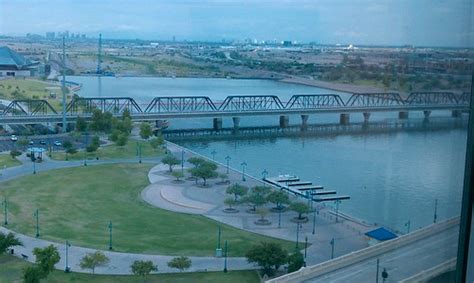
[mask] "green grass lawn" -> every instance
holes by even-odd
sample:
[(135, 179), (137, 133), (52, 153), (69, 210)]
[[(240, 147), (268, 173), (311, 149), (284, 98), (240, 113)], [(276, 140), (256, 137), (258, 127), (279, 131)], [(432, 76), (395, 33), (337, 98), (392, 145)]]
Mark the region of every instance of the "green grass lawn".
[(33, 236), (35, 232), (35, 220), (33, 213), (37, 207), (40, 211), (40, 230), (41, 238), (61, 242), (67, 239), (74, 245), (104, 249), (108, 249), (108, 223), (113, 220), (113, 246), (116, 251), (150, 253), (170, 255), (212, 256), (216, 247), (218, 226), (222, 226), (222, 240), (227, 240), (229, 244), (229, 256), (244, 256), (252, 244), (262, 241), (280, 242), (287, 250), (294, 249), (294, 243), (267, 237), (237, 229), (217, 222), (202, 216), (177, 213), (159, 209), (148, 204), (141, 199), (140, 193), (148, 184), (147, 174), (152, 165), (146, 164), (113, 164), (71, 168), (48, 171), (3, 183), (0, 189), (0, 196), (4, 195), (8, 198), (10, 211), (9, 220), (9, 228)]
[[(137, 154), (137, 140), (129, 140), (125, 146), (118, 146), (114, 144), (99, 147), (99, 149), (95, 152), (86, 152), (87, 159), (91, 160), (99, 157), (99, 159), (123, 159), (138, 158)], [(146, 141), (138, 141), (141, 146), (141, 154), (143, 158), (150, 157), (159, 156), (163, 154), (163, 149), (159, 148), (155, 150), (151, 147), (150, 143)], [(73, 155), (68, 154), (68, 160), (84, 160), (84, 151), (79, 151)], [(63, 152), (52, 152), (52, 159), (57, 160), (66, 160), (66, 154)]]
[[(227, 273), (218, 272), (181, 273), (150, 275), (146, 277), (146, 282), (167, 282), (171, 283), (200, 282), (218, 283), (222, 282), (231, 283), (255, 283), (260, 282), (258, 275), (256, 271), (231, 271)], [(143, 282), (143, 280), (134, 276), (122, 276), (100, 275), (96, 275), (76, 273), (65, 273), (56, 269), (50, 274), (46, 280), (42, 280), (42, 282), (60, 283), (67, 282), (92, 282), (103, 283), (128, 282)], [(22, 282), (22, 273), (24, 268), (32, 264), (9, 255), (0, 255), (0, 283)]]
[[(59, 86), (50, 84), (39, 80), (35, 80), (19, 78), (11, 78), (13, 79), (1, 80), (0, 83), (0, 98), (11, 100), (18, 99), (44, 99), (48, 101), (56, 110), (60, 109), (61, 101), (61, 90)], [(50, 92), (56, 93), (56, 98), (49, 98)]]
[(17, 158), (13, 158), (8, 154), (0, 154), (0, 169), (16, 166), (21, 165), (21, 162), (16, 159)]

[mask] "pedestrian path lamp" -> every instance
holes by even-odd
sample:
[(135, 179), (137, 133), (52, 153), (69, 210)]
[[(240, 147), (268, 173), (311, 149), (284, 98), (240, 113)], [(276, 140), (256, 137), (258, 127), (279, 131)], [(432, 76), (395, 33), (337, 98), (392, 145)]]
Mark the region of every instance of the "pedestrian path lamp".
[(36, 232), (35, 237), (38, 238), (39, 238), (40, 234), (39, 233), (39, 209), (37, 208), (35, 213), (34, 214), (34, 215), (36, 219)]
[(298, 249), (299, 245), (299, 232), (300, 228), (302, 228), (300, 223), (297, 223), (296, 236), (296, 249)]
[(218, 236), (217, 249), (220, 249), (221, 247), (220, 242), (221, 244), (221, 228), (222, 227), (218, 226)]
[(278, 217), (278, 228), (281, 228), (281, 215), (282, 207), (279, 207), (278, 210), (278, 214), (279, 212)]
[(338, 211), (339, 205), (341, 202), (341, 200), (335, 200), (336, 210), (336, 223), (338, 223)]
[(330, 240), (331, 250), (331, 259), (335, 258), (334, 257), (334, 250), (335, 240), (333, 237), (331, 241)]
[(65, 272), (68, 273), (70, 272), (70, 268), (68, 264), (68, 250), (71, 245), (66, 239), (65, 248)]
[(36, 174), (36, 159), (33, 155), (32, 162), (33, 160), (33, 174)]
[(404, 225), (406, 228), (407, 226), (407, 234), (411, 233), (410, 232), (411, 221), (409, 219)]
[(434, 214), (434, 218), (433, 223), (436, 223), (437, 221), (437, 211), (438, 199), (435, 199), (435, 203)]
[(247, 165), (247, 164), (245, 161), (241, 163), (242, 169), (242, 181), (246, 181), (245, 174), (245, 169)]
[(184, 177), (184, 156), (185, 152), (186, 151), (182, 150), (181, 155), (181, 172), (183, 175)]
[(86, 166), (87, 166), (87, 149), (84, 149), (84, 160), (83, 165)]
[(387, 278), (388, 278), (388, 274), (385, 268), (384, 269), (382, 272), (382, 275), (383, 283), (385, 283)]
[(312, 231), (313, 236), (315, 233), (316, 215), (316, 208), (314, 208), (313, 211), (313, 216)]
[(138, 149), (139, 163), (142, 163), (142, 145), (137, 143), (138, 145)]
[(113, 226), (112, 225), (112, 221), (110, 221), (108, 226), (109, 230), (109, 250), (112, 250), (113, 249), (112, 244), (112, 230)]
[(305, 243), (304, 258), (304, 267), (306, 267), (307, 263), (307, 251), (308, 239), (309, 238), (305, 237)]
[(8, 206), (6, 197), (4, 197), (4, 202), (3, 200), (2, 204), (4, 208), (4, 225), (8, 225)]
[(229, 174), (229, 162), (231, 158), (230, 156), (226, 156), (225, 158), (226, 162), (226, 174)]
[(224, 252), (224, 273), (227, 273), (227, 255), (228, 247), (227, 240), (225, 241)]
[(214, 161), (215, 160), (215, 156), (217, 152), (214, 150), (211, 152), (212, 156), (212, 160)]
[(267, 175), (268, 175), (268, 171), (265, 169), (264, 169), (261, 174), (262, 174), (263, 180), (265, 180)]

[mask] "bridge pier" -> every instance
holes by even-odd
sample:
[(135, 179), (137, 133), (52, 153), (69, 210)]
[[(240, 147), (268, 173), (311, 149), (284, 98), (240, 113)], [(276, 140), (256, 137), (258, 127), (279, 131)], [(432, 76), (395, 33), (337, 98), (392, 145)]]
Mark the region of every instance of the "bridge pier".
[(238, 130), (240, 122), (240, 117), (232, 117), (233, 122), (234, 130)]
[(408, 115), (408, 111), (400, 111), (399, 114), (399, 119), (408, 119), (409, 113)]
[(222, 118), (213, 118), (213, 129), (216, 131), (220, 131), (222, 128)]
[(452, 117), (459, 118), (462, 116), (462, 111), (458, 110), (452, 110)]
[(301, 115), (302, 125), (302, 129), (306, 129), (308, 125), (308, 121), (309, 115), (307, 114), (303, 114)]
[(279, 121), (280, 127), (283, 128), (287, 128), (289, 125), (289, 116), (285, 115), (281, 115)]
[(428, 119), (429, 118), (432, 111), (429, 110), (425, 110), (423, 111), (425, 119)]
[(345, 125), (349, 124), (350, 118), (350, 114), (348, 113), (341, 113), (340, 116), (340, 124)]
[(363, 112), (364, 122), (364, 123), (368, 123), (369, 121), (369, 117), (370, 119), (371, 113), (369, 112)]

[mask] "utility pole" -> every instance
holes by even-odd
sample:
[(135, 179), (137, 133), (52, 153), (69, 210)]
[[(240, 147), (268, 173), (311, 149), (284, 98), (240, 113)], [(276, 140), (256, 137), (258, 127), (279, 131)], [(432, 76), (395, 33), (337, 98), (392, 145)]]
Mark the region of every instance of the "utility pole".
[(66, 69), (66, 65), (65, 44), (65, 36), (63, 36), (62, 45), (62, 63), (63, 67), (62, 74), (62, 87), (61, 85), (62, 93), (62, 133), (66, 133), (67, 128), (66, 121), (66, 81), (65, 77)]
[(335, 258), (334, 257), (334, 250), (335, 240), (333, 237), (331, 241), (330, 240), (331, 248), (331, 259)]
[(434, 218), (433, 223), (436, 223), (437, 221), (437, 211), (438, 199), (435, 199), (435, 203), (434, 214)]
[(7, 199), (8, 198), (4, 197), (4, 201), (2, 203), (4, 207), (4, 225), (8, 225), (8, 217), (7, 213), (8, 213), (7, 203)]
[(112, 221), (110, 221), (108, 226), (109, 230), (109, 250), (112, 250), (113, 249), (112, 244)]
[(101, 72), (102, 74), (101, 65), (101, 57), (102, 41), (101, 34), (99, 34), (98, 51), (97, 60), (97, 64), (96, 75), (97, 73), (100, 77)]
[(39, 233), (39, 209), (36, 209), (36, 211), (34, 215), (36, 218), (36, 233), (35, 237), (38, 238), (39, 238), (40, 234)]

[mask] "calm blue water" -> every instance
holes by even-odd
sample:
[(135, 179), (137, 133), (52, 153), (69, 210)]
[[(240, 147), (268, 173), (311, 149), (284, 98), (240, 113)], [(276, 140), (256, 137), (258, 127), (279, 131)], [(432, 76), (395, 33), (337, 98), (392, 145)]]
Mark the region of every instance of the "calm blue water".
[[(350, 195), (352, 200), (342, 202), (340, 209), (344, 212), (369, 222), (376, 222), (404, 232), (404, 223), (410, 220), (412, 229), (432, 223), (433, 219), (435, 199), (438, 199), (438, 220), (459, 214), (460, 207), (467, 133), (462, 130), (432, 132), (403, 132), (388, 134), (327, 137), (279, 138), (255, 140), (188, 142), (180, 142), (184, 146), (208, 156), (215, 150), (217, 160), (224, 163), (227, 155), (231, 157), (231, 165), (237, 169), (244, 160), (248, 165), (246, 171), (259, 178), (264, 168), (272, 175), (283, 173), (295, 174), (302, 178), (338, 191), (339, 194)], [(100, 85), (96, 77), (71, 77), (67, 79), (82, 83), (83, 87), (79, 94), (85, 96), (131, 96), (144, 105), (156, 96), (178, 96), (191, 95), (208, 96), (216, 101), (223, 100), (227, 95), (270, 94), (278, 95), (285, 102), (292, 94), (315, 93), (338, 93), (345, 99), (350, 95), (318, 88), (261, 80), (247, 80), (164, 78), (101, 78)], [(211, 119), (177, 120), (170, 121), (173, 128), (211, 127)], [(241, 126), (262, 125), (278, 125), (278, 117), (242, 117)], [(339, 117), (335, 115), (310, 115), (310, 123), (337, 122)], [(372, 114), (371, 121), (397, 117), (397, 113)], [(351, 121), (362, 121), (362, 115), (351, 115)], [(297, 124), (301, 119), (297, 116), (291, 116), (290, 123)], [(233, 121), (229, 118), (224, 120), (224, 126), (231, 126)], [(437, 116), (446, 116), (447, 112), (432, 112)], [(422, 113), (410, 113), (410, 117), (422, 117)]]

